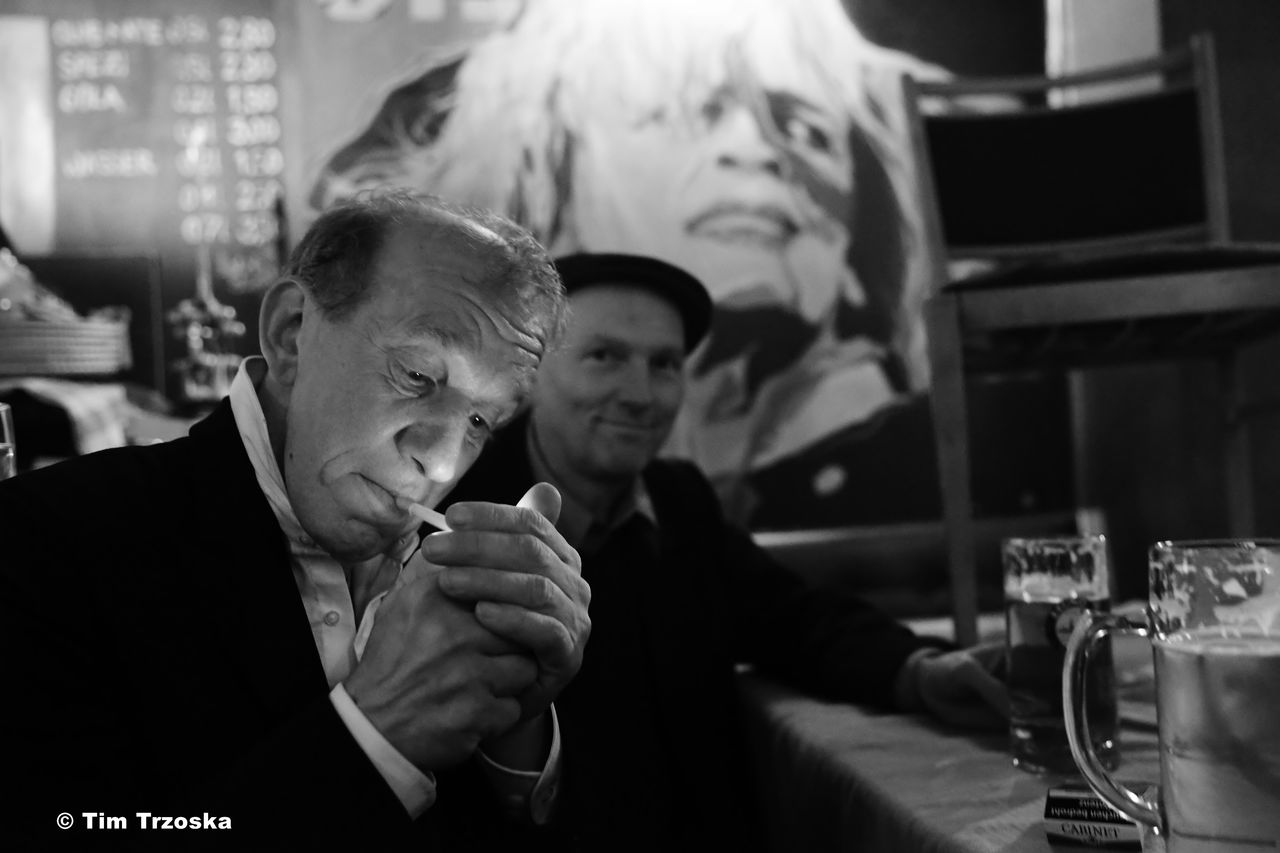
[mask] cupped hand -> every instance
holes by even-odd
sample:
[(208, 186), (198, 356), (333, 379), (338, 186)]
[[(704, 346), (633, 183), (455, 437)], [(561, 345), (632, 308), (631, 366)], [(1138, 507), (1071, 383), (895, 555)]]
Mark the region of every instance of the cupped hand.
[(516, 645), (482, 625), (470, 609), (440, 592), (438, 572), (425, 565), (410, 573), (383, 599), (359, 663), (343, 683), (348, 694), (379, 732), (407, 759), (423, 770), (434, 771), (466, 760), (482, 741), (507, 730), (521, 718), (520, 697), (539, 677), (536, 661)]
[(433, 534), (423, 541), (422, 550), (428, 561), (445, 567), (439, 576), (440, 590), (458, 602), (473, 605), (476, 618), (481, 625), (532, 654), (539, 664), (535, 682), (519, 696), (523, 720), (540, 715), (579, 670), (591, 627), (588, 611), (591, 590), (581, 575), (581, 558), (554, 526), (560, 510), (560, 494), (546, 482), (533, 486), (516, 506), (479, 502), (462, 502), (452, 505), (445, 514), (452, 531)]

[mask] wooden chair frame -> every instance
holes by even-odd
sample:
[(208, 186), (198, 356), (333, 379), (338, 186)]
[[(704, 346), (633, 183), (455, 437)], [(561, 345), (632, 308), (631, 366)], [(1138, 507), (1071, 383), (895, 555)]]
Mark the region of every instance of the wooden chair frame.
[[(1068, 76), (922, 82), (905, 76), (903, 86), (923, 218), (924, 239), (930, 250), (931, 295), (924, 308), (931, 376), (931, 397), (957, 641), (965, 645), (977, 640), (978, 604), (966, 378), (981, 373), (1026, 369), (1063, 371), (1125, 361), (1209, 356), (1217, 359), (1227, 410), (1224, 420), (1228, 505), (1233, 535), (1252, 534), (1253, 513), (1248, 442), (1236, 401), (1239, 346), (1280, 327), (1280, 253), (1273, 247), (1233, 247), (1235, 252), (1257, 251), (1257, 260), (1205, 268), (1136, 270), (1094, 279), (1073, 275), (1062, 281), (1043, 275), (1029, 282), (1004, 282), (994, 276), (978, 285), (950, 281), (950, 263), (961, 258), (1014, 264), (1043, 257), (1087, 261), (1154, 246), (1188, 242), (1209, 247), (1229, 247), (1226, 181), (1211, 40), (1198, 35), (1188, 47), (1140, 62)], [(1028, 96), (1055, 90), (1181, 72), (1190, 76), (1180, 85), (1194, 87), (1198, 98), (1205, 215), (1203, 221), (1180, 228), (1037, 245), (969, 245), (959, 249), (947, 243), (926, 129), (931, 117), (920, 106), (925, 98), (1005, 95)], [(1062, 344), (1083, 329), (1122, 328), (1115, 345), (1098, 351)], [(1038, 346), (1002, 353), (989, 342), (1039, 334)], [(1046, 97), (1042, 111), (1056, 110)]]

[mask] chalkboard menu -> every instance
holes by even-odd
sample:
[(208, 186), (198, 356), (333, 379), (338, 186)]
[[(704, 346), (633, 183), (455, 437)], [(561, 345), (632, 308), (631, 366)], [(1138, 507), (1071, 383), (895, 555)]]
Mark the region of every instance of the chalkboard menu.
[(38, 17), (46, 43), (25, 48), (45, 55), (53, 147), (54, 250), (97, 248), (144, 249), (189, 258), (202, 246), (211, 247), (224, 275), (248, 283), (270, 276), (276, 270), (278, 218), (284, 193), (276, 4), (252, 0), (157, 2), (150, 0), (57, 0), (37, 3), (0, 3), (0, 27), (6, 20), (3, 13), (17, 10), (28, 23)]

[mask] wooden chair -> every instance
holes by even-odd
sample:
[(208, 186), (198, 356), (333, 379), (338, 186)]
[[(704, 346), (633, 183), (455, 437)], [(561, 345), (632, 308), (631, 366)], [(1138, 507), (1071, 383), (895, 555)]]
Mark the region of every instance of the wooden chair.
[[(1189, 46), (1144, 61), (1062, 77), (951, 80), (945, 82), (903, 81), (932, 281), (925, 312), (934, 421), (957, 641), (974, 642), (978, 607), (966, 389), (976, 376), (1010, 371), (1058, 371), (1151, 359), (1215, 358), (1226, 398), (1227, 490), (1233, 533), (1253, 533), (1248, 451), (1234, 401), (1237, 348), (1280, 327), (1280, 247), (1229, 243), (1225, 177), (1211, 40), (1198, 35)], [(982, 271), (959, 278), (965, 263)]]

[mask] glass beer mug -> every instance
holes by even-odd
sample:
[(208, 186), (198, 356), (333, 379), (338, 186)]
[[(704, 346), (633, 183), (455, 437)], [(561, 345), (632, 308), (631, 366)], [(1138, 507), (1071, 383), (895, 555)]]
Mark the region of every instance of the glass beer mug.
[(10, 406), (5, 403), (0, 403), (0, 480), (15, 476), (17, 471), (13, 420)]
[[(1010, 710), (1010, 744), (1014, 765), (1033, 773), (1074, 774), (1075, 768), (1065, 730), (1061, 683), (1066, 643), (1077, 620), (1086, 612), (1109, 612), (1110, 606), (1107, 539), (1097, 536), (1032, 539), (1022, 538), (1005, 539), (1002, 549), (1006, 613), (1006, 665)], [(1102, 643), (1096, 651), (1095, 664), (1089, 670), (1088, 713), (1094, 748), (1108, 768), (1116, 764), (1118, 719), (1114, 674), (1109, 643)]]
[[(1158, 542), (1151, 548), (1148, 623), (1106, 614), (1094, 614), (1078, 623), (1069, 641), (1063, 676), (1064, 707), (1071, 752), (1081, 771), (1097, 794), (1129, 817), (1156, 829), (1165, 837), (1167, 853), (1241, 853), (1280, 850), (1280, 540), (1225, 540), (1190, 542)], [(1088, 720), (1083, 716), (1085, 677), (1095, 646), (1113, 631), (1128, 631), (1150, 638), (1155, 662), (1160, 769), (1159, 801), (1147, 799), (1118, 784), (1097, 759), (1088, 736)]]

